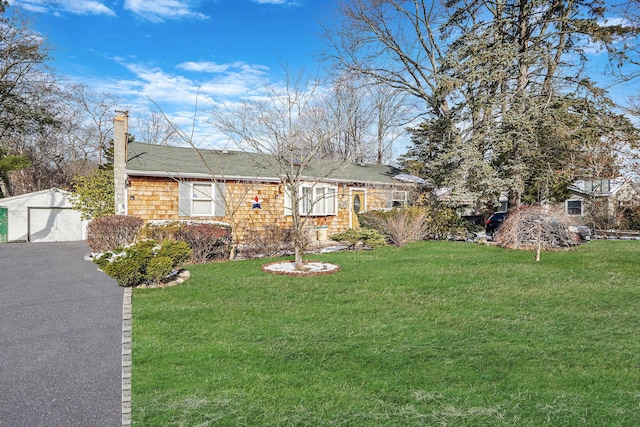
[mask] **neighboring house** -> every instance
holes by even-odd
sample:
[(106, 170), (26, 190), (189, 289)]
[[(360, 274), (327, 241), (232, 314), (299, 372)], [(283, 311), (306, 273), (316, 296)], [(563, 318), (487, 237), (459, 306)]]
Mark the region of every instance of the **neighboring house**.
[[(269, 160), (268, 155), (228, 150), (196, 150), (192, 148), (155, 145), (135, 142), (126, 144), (126, 113), (115, 118), (114, 180), (116, 184), (116, 213), (139, 216), (146, 221), (163, 220), (200, 220), (225, 222), (235, 227), (235, 234), (242, 243), (270, 228), (290, 228), (292, 223), (291, 198), (277, 173), (264, 166)], [(392, 166), (346, 164), (335, 167), (335, 162), (316, 161), (304, 168), (305, 181), (300, 185), (300, 206), (296, 207), (306, 219), (313, 239), (324, 240), (333, 234), (358, 225), (357, 212), (406, 204), (417, 184)]]
[(88, 222), (81, 219), (81, 213), (73, 209), (69, 198), (70, 192), (55, 188), (0, 199), (0, 216), (5, 217), (4, 227), (0, 227), (0, 242), (5, 241), (13, 242), (17, 241), (40, 242), (69, 241), (84, 240), (86, 236), (86, 227)]
[(568, 187), (571, 195), (565, 202), (565, 209), (568, 215), (575, 216), (586, 216), (590, 213), (594, 203), (599, 204), (609, 218), (615, 218), (622, 208), (636, 206), (640, 206), (640, 185), (636, 183), (630, 178), (618, 178), (616, 179), (586, 179), (577, 181)]

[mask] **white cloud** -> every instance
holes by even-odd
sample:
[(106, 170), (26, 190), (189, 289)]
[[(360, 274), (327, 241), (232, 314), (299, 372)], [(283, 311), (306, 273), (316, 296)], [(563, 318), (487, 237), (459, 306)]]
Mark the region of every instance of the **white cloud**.
[(299, 6), (300, 2), (297, 0), (252, 0), (253, 3), (264, 5), (262, 4), (278, 5), (295, 6)]
[(195, 19), (208, 19), (206, 15), (195, 11), (191, 3), (187, 0), (125, 0), (124, 9), (128, 10), (142, 18), (152, 22), (163, 22), (166, 20), (170, 20), (190, 18)]
[(210, 62), (206, 61), (202, 62), (196, 62), (191, 61), (183, 63), (177, 65), (177, 68), (182, 69), (186, 71), (201, 72), (212, 73), (221, 73), (227, 71), (229, 68), (229, 64), (218, 64), (214, 62)]
[(115, 12), (111, 9), (103, 4), (97, 1), (87, 0), (66, 0), (60, 3), (64, 5), (63, 8), (68, 12), (76, 14), (97, 14), (95, 15), (103, 14), (108, 15), (115, 16)]
[(168, 74), (158, 68), (150, 67), (140, 64), (126, 64), (127, 69), (136, 75), (137, 96), (142, 97), (147, 97), (158, 103), (164, 103), (192, 105), (195, 104), (197, 89), (197, 84), (190, 80), (182, 76)]
[(204, 78), (189, 77), (178, 73), (169, 73), (156, 66), (149, 66), (142, 63), (133, 63), (116, 58), (114, 59), (135, 75), (133, 80), (122, 80), (120, 93), (128, 93), (131, 98), (149, 98), (160, 104), (176, 106), (194, 106), (198, 103), (202, 103), (203, 99), (214, 99), (218, 102), (231, 102), (235, 99), (257, 93), (263, 89), (268, 70), (265, 66), (248, 64), (243, 62), (237, 62), (225, 64), (219, 64), (212, 62), (187, 62), (179, 64), (176, 68), (186, 71), (204, 73)]
[(208, 121), (207, 112), (214, 104), (234, 105), (249, 97), (258, 97), (264, 94), (265, 80), (269, 75), (267, 66), (250, 64), (240, 61), (228, 63), (202, 62), (187, 62), (177, 65), (173, 72), (158, 67), (138, 62), (132, 62), (131, 58), (112, 58), (134, 75), (128, 78), (117, 80), (107, 79), (91, 82), (91, 87), (98, 91), (126, 95), (126, 104), (120, 107), (130, 111), (133, 118), (160, 109), (172, 121), (189, 134), (193, 132), (194, 141), (200, 146), (224, 146), (224, 138), (216, 133)]
[(48, 6), (44, 0), (17, 0), (15, 1), (9, 1), (9, 6), (16, 6), (31, 12), (44, 13), (48, 11)]
[(55, 13), (65, 12), (78, 15), (101, 15), (116, 16), (115, 12), (101, 2), (93, 0), (16, 0), (10, 3), (31, 12), (44, 13), (50, 12)]
[(268, 67), (260, 65), (254, 65), (239, 61), (223, 64), (207, 61), (193, 62), (195, 61), (189, 61), (177, 65), (177, 68), (187, 71), (214, 74), (219, 74), (226, 73), (240, 75), (244, 76), (245, 78), (249, 76), (258, 77), (263, 75), (269, 71)]

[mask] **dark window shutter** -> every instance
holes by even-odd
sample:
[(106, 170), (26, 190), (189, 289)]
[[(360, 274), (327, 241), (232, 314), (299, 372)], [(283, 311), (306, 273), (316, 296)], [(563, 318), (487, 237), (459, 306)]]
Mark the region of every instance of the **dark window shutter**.
[(215, 216), (225, 216), (226, 211), (225, 208), (225, 201), (226, 183), (216, 183), (215, 186)]
[(191, 187), (189, 182), (184, 182), (180, 181), (179, 184), (179, 209), (178, 216), (191, 216), (190, 206), (191, 208)]

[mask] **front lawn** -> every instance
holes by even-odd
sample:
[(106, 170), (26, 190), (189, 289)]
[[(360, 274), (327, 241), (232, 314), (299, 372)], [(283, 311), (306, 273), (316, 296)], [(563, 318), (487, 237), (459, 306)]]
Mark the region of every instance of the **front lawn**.
[(572, 252), (544, 253), (537, 264), (532, 252), (508, 251), (500, 248), (453, 242), (421, 242), (402, 248), (387, 247), (368, 252), (325, 254), (311, 257), (341, 265), (340, 273), (305, 278), (265, 274), (259, 266), (272, 260), (254, 260), (191, 266), (192, 278), (178, 287), (133, 291), (133, 424), (149, 426), (320, 426), (331, 425), (358, 426), (640, 426), (640, 241), (593, 241)]

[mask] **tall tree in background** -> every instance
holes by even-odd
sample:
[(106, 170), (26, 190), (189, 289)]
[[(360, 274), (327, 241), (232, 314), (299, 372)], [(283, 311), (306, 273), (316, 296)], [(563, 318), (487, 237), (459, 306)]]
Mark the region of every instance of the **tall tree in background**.
[(357, 78), (343, 74), (333, 81), (331, 90), (325, 98), (325, 103), (323, 107), (327, 113), (326, 116), (329, 121), (326, 126), (336, 128), (333, 138), (324, 145), (322, 157), (329, 158), (352, 162), (363, 162), (368, 155), (369, 131), (373, 124), (373, 116), (366, 99), (363, 95), (363, 89)]
[[(466, 180), (470, 189), (487, 202), (501, 192), (509, 192), (510, 205), (518, 206), (526, 193), (532, 194), (532, 184), (541, 198), (549, 199), (575, 177), (594, 173), (579, 167), (584, 165), (585, 146), (595, 145), (604, 139), (616, 144), (633, 139), (633, 135), (619, 136), (631, 128), (618, 120), (612, 120), (614, 105), (603, 90), (595, 84), (585, 72), (587, 61), (585, 54), (589, 42), (600, 38), (601, 27), (598, 23), (607, 11), (601, 3), (588, 1), (542, 1), (511, 0), (507, 1), (449, 1), (449, 19), (443, 28), (452, 37), (439, 72), (449, 80), (461, 101), (458, 107), (456, 121), (464, 124), (463, 135), (451, 152), (458, 163), (456, 180)], [(607, 26), (608, 34), (626, 34), (628, 29), (621, 26)], [(611, 165), (615, 159), (600, 159)], [(605, 120), (610, 126), (600, 126)]]
[(109, 157), (109, 152), (113, 145), (113, 115), (116, 108), (122, 105), (123, 101), (120, 97), (110, 93), (98, 93), (82, 84), (72, 84), (64, 88), (64, 92), (67, 98), (66, 116), (68, 125), (66, 135), (67, 141), (74, 161), (79, 156), (87, 160), (92, 160), (100, 165), (113, 161)]
[(2, 0), (0, 5), (0, 142), (10, 137), (28, 132), (42, 123), (48, 122), (51, 118), (50, 112), (36, 101), (40, 98), (39, 92), (50, 85), (52, 80), (50, 71), (46, 67), (45, 62), (48, 58), (48, 50), (42, 37), (30, 28), (29, 23), (21, 16), (17, 10), (7, 11), (8, 1)]
[(355, 74), (341, 73), (332, 78), (329, 91), (323, 95), (325, 102), (323, 107), (327, 113), (328, 126), (336, 129), (333, 138), (324, 148), (323, 157), (349, 162), (382, 164), (391, 161), (393, 154), (393, 144), (403, 132), (405, 127), (411, 120), (414, 113), (410, 99), (405, 92)]
[[(413, 147), (403, 159), (412, 171), (421, 173), (434, 186), (446, 186), (475, 195), (477, 200), (492, 206), (501, 193), (508, 193), (512, 207), (534, 198), (552, 199), (573, 177), (594, 173), (586, 168), (585, 148), (601, 146), (605, 140), (616, 144), (636, 142), (633, 127), (615, 112), (615, 106), (586, 73), (588, 49), (592, 43), (633, 35), (635, 30), (621, 22), (615, 25), (601, 23), (603, 17), (620, 10), (602, 1), (528, 0), (451, 0), (439, 7), (438, 3), (421, 0), (352, 0), (341, 7), (341, 26), (325, 35), (329, 47), (327, 56), (335, 66), (402, 90), (422, 101), (424, 122), (412, 130)], [(614, 166), (614, 158), (605, 161)]]
[[(5, 156), (16, 156), (27, 160), (33, 165), (34, 151), (28, 148), (25, 140), (39, 134), (43, 135), (56, 123), (50, 108), (52, 101), (52, 91), (55, 81), (45, 64), (48, 52), (43, 39), (31, 29), (28, 22), (15, 10), (8, 12), (8, 2), (3, 0), (0, 4), (0, 149), (4, 150)], [(4, 178), (3, 182), (5, 195), (14, 195), (14, 190), (12, 180)]]
[(49, 49), (43, 36), (34, 31), (16, 8), (8, 8), (8, 2), (0, 0), (0, 145), (5, 159), (24, 159), (20, 162), (12, 161), (10, 171), (5, 166), (1, 185), (3, 194), (7, 196), (45, 189), (50, 187), (71, 188), (74, 176), (89, 174), (97, 165), (104, 163), (112, 138), (112, 115), (116, 105), (121, 104), (121, 99), (109, 94), (99, 94), (80, 84), (61, 84), (53, 71), (47, 66)]
[(179, 143), (181, 139), (177, 129), (177, 125), (169, 122), (167, 117), (160, 113), (153, 111), (148, 115), (138, 117), (135, 126), (132, 131), (136, 133), (140, 142), (159, 145), (175, 145)]

